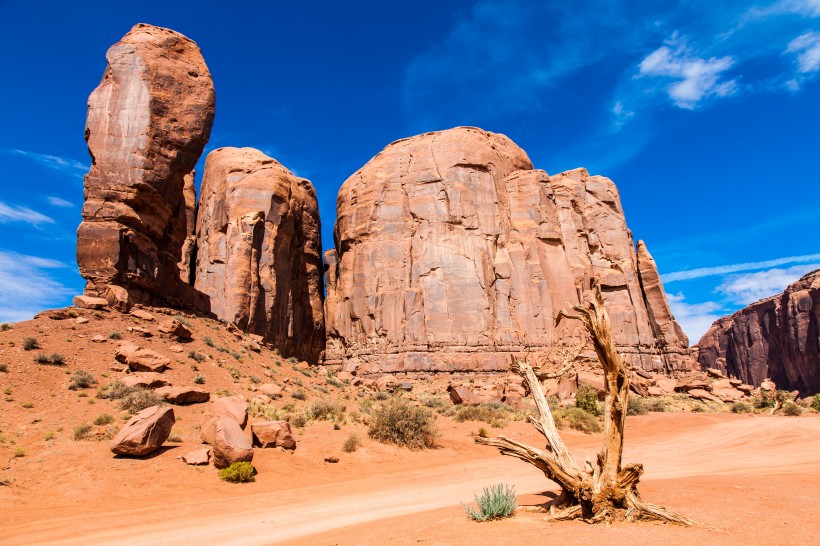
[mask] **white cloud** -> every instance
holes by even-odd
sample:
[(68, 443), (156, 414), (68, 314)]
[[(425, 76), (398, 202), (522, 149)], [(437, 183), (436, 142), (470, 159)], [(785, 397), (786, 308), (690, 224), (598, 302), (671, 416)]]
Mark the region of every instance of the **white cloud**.
[(820, 32), (806, 32), (793, 40), (787, 45), (786, 53), (795, 54), (798, 72), (802, 74), (809, 74), (820, 70)]
[(47, 198), (50, 204), (54, 206), (66, 208), (75, 206), (73, 202), (54, 196), (48, 196)]
[(710, 301), (694, 304), (686, 303), (684, 293), (668, 293), (667, 296), (672, 313), (678, 323), (687, 335), (691, 345), (696, 344), (709, 328), (713, 322), (725, 315), (727, 313), (721, 311), (723, 307), (719, 303)]
[(21, 222), (31, 224), (36, 226), (45, 223), (54, 223), (53, 219), (27, 207), (8, 205), (0, 200), (0, 223)]
[(793, 14), (811, 18), (820, 16), (820, 0), (781, 0), (764, 7), (752, 7), (742, 18), (742, 23), (748, 20), (765, 19), (774, 16)]
[(768, 270), (729, 276), (717, 287), (717, 291), (723, 294), (736, 304), (745, 306), (765, 298), (781, 293), (789, 285), (793, 283), (807, 273), (820, 268), (820, 263), (812, 263), (793, 266), (785, 269), (773, 268)]
[(70, 295), (72, 291), (50, 277), (44, 270), (67, 267), (66, 265), (55, 260), (0, 250), (0, 322), (13, 322), (29, 319), (42, 310), (59, 304), (61, 300)]
[(820, 261), (820, 254), (810, 254), (812, 255), (793, 256), (764, 261), (742, 263), (722, 266), (698, 268), (684, 271), (679, 271), (661, 275), (662, 281), (666, 283), (677, 281), (688, 280), (717, 275), (723, 275), (737, 272), (768, 268), (794, 263), (806, 263)]
[(668, 95), (677, 106), (687, 109), (694, 109), (705, 99), (712, 96), (723, 97), (733, 94), (737, 88), (735, 80), (721, 81), (721, 75), (735, 64), (732, 56), (700, 58), (686, 46), (685, 41), (674, 34), (666, 44), (646, 56), (638, 66), (640, 76), (670, 79), (675, 80), (666, 87)]
[(89, 169), (89, 165), (73, 159), (23, 150), (17, 149), (4, 149), (3, 152), (20, 155), (38, 163), (47, 168), (65, 173), (75, 177), (81, 178)]

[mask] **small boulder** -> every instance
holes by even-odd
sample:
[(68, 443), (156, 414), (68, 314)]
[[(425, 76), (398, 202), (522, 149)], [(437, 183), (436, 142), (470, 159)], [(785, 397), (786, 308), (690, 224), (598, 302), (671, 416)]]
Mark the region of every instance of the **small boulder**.
[(662, 391), (662, 394), (673, 394), (677, 386), (677, 381), (672, 378), (660, 377), (655, 379), (655, 386)]
[(721, 401), (715, 396), (710, 393), (704, 389), (696, 389), (687, 390), (688, 395), (693, 398), (706, 401)]
[(277, 385), (272, 383), (266, 383), (259, 386), (257, 390), (271, 398), (275, 399), (280, 398), (283, 394), (283, 389)]
[(107, 337), (100, 335), (95, 335), (89, 340), (92, 342), (99, 343), (103, 343), (107, 341)]
[(78, 295), (73, 298), (73, 302), (74, 306), (81, 308), (92, 309), (100, 309), (105, 307), (109, 305), (109, 301), (103, 298), (82, 295)]
[(713, 389), (712, 394), (719, 399), (724, 402), (732, 402), (736, 401), (740, 399), (744, 396), (742, 392), (734, 388), (723, 388), (721, 389)]
[(754, 392), (755, 388), (753, 385), (743, 384), (741, 384), (734, 387), (738, 390), (742, 392), (746, 395), (750, 395)]
[(125, 385), (131, 387), (139, 387), (149, 389), (155, 389), (169, 385), (169, 383), (161, 374), (153, 372), (139, 372), (127, 375), (120, 380)]
[(223, 416), (214, 419), (214, 440), (212, 445), (213, 449), (214, 462), (214, 466), (219, 469), (226, 468), (236, 462), (251, 462), (254, 454), (251, 442), (238, 423), (230, 417)]
[(159, 330), (164, 333), (176, 338), (186, 340), (191, 339), (192, 331), (176, 318), (172, 318), (166, 321), (165, 321), (159, 325)]
[(206, 447), (191, 452), (182, 456), (182, 461), (189, 465), (208, 465), (210, 459), (211, 449)]
[(146, 329), (139, 327), (129, 327), (128, 330), (130, 332), (137, 335), (148, 338), (153, 336), (153, 333)]
[(175, 423), (174, 409), (168, 407), (152, 406), (141, 411), (132, 417), (123, 427), (113, 440), (111, 444), (111, 450), (114, 454), (140, 457), (147, 455), (159, 449), (168, 438)]
[(122, 344), (117, 351), (116, 356), (117, 360), (126, 364), (134, 371), (155, 372), (162, 372), (171, 362), (169, 358), (148, 349), (144, 349), (132, 344)]
[(776, 390), (776, 386), (774, 382), (769, 379), (767, 379), (760, 383), (760, 389), (764, 391), (773, 392)]
[(210, 393), (202, 388), (196, 387), (174, 386), (165, 386), (155, 390), (164, 400), (172, 404), (183, 405), (208, 402), (210, 398)]
[(334, 464), (338, 463), (340, 460), (338, 457), (334, 456), (329, 456), (324, 458), (325, 463)]
[(337, 373), (336, 373), (334, 377), (339, 381), (343, 382), (346, 381), (352, 381), (354, 377), (350, 372), (345, 371), (341, 371)]
[(710, 388), (711, 392), (713, 392), (730, 389), (734, 390), (729, 379), (722, 379), (715, 381), (711, 384)]
[(209, 444), (213, 444), (215, 432), (216, 422), (219, 418), (224, 417), (230, 418), (237, 422), (241, 429), (245, 428), (247, 424), (248, 412), (248, 403), (244, 396), (236, 395), (237, 396), (224, 397), (216, 399), (205, 413), (201, 427), (200, 437), (202, 441)]
[(271, 447), (281, 447), (285, 449), (292, 450), (296, 449), (296, 442), (292, 434), (290, 424), (286, 421), (265, 421), (267, 422), (252, 423), (251, 427), (253, 442), (254, 445), (264, 448)]
[(447, 388), (452, 403), (456, 405), (479, 405), (481, 402), (477, 396), (468, 388), (463, 386), (452, 386), (452, 385)]
[(130, 314), (133, 316), (146, 321), (153, 321), (155, 320), (154, 316), (150, 313), (146, 311), (139, 309), (133, 309)]
[(708, 368), (704, 371), (711, 377), (719, 379), (724, 379), (727, 377), (726, 376), (721, 370), (713, 368)]
[(75, 324), (84, 324), (89, 322), (89, 319), (85, 317), (77, 317), (75, 320)]

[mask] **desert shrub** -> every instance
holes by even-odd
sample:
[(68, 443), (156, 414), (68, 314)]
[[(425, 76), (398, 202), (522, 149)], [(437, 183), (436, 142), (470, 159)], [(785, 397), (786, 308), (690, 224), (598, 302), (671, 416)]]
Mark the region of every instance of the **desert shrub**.
[(89, 388), (96, 384), (97, 382), (91, 374), (82, 370), (77, 370), (72, 375), (69, 381), (68, 390), (76, 390)]
[(230, 352), (231, 356), (236, 360), (238, 361), (241, 360), (242, 356), (240, 353), (236, 352)]
[(131, 390), (120, 399), (119, 406), (121, 410), (127, 411), (132, 414), (138, 413), (140, 411), (149, 407), (160, 405), (163, 403), (162, 398), (153, 390), (136, 387)]
[(63, 355), (59, 353), (51, 353), (53, 354), (49, 355), (49, 360), (51, 364), (56, 365), (61, 365), (65, 364), (65, 359)]
[(111, 332), (108, 337), (112, 340), (120, 340), (122, 337), (120, 332), (116, 331), (112, 332)]
[(193, 324), (187, 319), (181, 315), (179, 314), (174, 315), (174, 316), (179, 322), (185, 326), (190, 328)]
[(812, 397), (810, 407), (814, 410), (820, 412), (820, 394), (816, 394)]
[(302, 412), (297, 414), (292, 414), (287, 417), (288, 422), (292, 425), (297, 428), (302, 428), (306, 426), (308, 419)]
[(103, 386), (98, 392), (96, 396), (97, 398), (114, 400), (118, 400), (123, 398), (134, 390), (136, 387), (130, 387), (118, 380), (116, 380)]
[(503, 420), (507, 417), (508, 413), (507, 409), (501, 404), (482, 404), (475, 406), (459, 406), (454, 417), (457, 422), (474, 421), (478, 421), (490, 424), (494, 421)]
[(57, 434), (53, 431), (48, 431), (44, 437), (45, 441), (55, 440), (54, 439)]
[(261, 383), (261, 378), (257, 376), (250, 376), (249, 378), (252, 384), (257, 384)]
[(197, 384), (204, 384), (205, 382), (205, 378), (201, 374), (197, 374), (194, 379), (194, 383)]
[(643, 415), (649, 412), (643, 399), (636, 396), (632, 396), (630, 395), (628, 399), (627, 408), (627, 415)]
[(734, 402), (730, 408), (732, 413), (741, 414), (746, 413), (750, 413), (754, 410), (750, 404), (743, 402)]
[(754, 407), (758, 409), (762, 409), (771, 408), (775, 406), (775, 401), (774, 397), (764, 390), (760, 390), (754, 398), (753, 401)]
[(67, 312), (67, 316), (70, 318), (77, 318), (79, 315), (76, 310), (75, 310), (72, 309)]
[(233, 483), (243, 483), (255, 481), (254, 472), (254, 468), (250, 462), (235, 462), (226, 468), (219, 471), (218, 477), (225, 481)]
[(480, 427), (476, 433), (475, 435), (481, 437), (485, 438), (489, 436), (487, 429), (484, 427)]
[(351, 453), (356, 451), (360, 446), (361, 442), (359, 436), (353, 432), (346, 440), (343, 445), (343, 451), (347, 453)]
[(701, 403), (694, 403), (692, 406), (691, 411), (695, 413), (699, 413), (706, 412), (707, 408)]
[(654, 399), (647, 401), (646, 407), (649, 412), (665, 412), (667, 408), (666, 401), (659, 399)]
[(300, 389), (291, 393), (292, 398), (299, 400), (306, 400), (307, 397), (304, 391)]
[(315, 420), (324, 420), (335, 421), (344, 419), (345, 406), (343, 403), (332, 401), (328, 399), (321, 399), (313, 401), (308, 405), (307, 412), (308, 417)]
[(114, 417), (107, 413), (102, 413), (95, 419), (93, 423), (98, 426), (102, 426), (110, 424), (114, 422)]
[(417, 407), (400, 398), (394, 398), (372, 413), (373, 418), (368, 433), (370, 437), (383, 443), (390, 443), (411, 449), (421, 449), (435, 447), (437, 438), (439, 434), (435, 426), (433, 415), (428, 409)]
[(594, 415), (578, 407), (571, 407), (563, 410), (558, 410), (554, 412), (554, 418), (557, 425), (561, 428), (568, 427), (586, 433), (600, 432), (601, 428), (599, 423)]
[(26, 351), (35, 349), (39, 349), (40, 347), (39, 343), (37, 339), (33, 337), (27, 337), (23, 339), (23, 347)]
[(8, 371), (8, 364), (6, 363), (0, 363), (0, 373), (7, 373)]
[(188, 354), (188, 358), (190, 358), (196, 361), (197, 362), (202, 362), (206, 359), (205, 355), (202, 354), (195, 351), (190, 351)]
[(342, 388), (343, 384), (337, 380), (331, 377), (329, 377), (326, 381), (326, 383), (332, 386), (338, 388)]
[(215, 348), (215, 344), (213, 340), (210, 336), (205, 336), (203, 339), (204, 343), (208, 346), (213, 348), (214, 346)]
[(228, 371), (234, 381), (238, 381), (241, 377), (241, 373), (237, 368), (231, 367), (228, 370)]
[(50, 364), (50, 360), (49, 355), (48, 355), (44, 353), (39, 353), (34, 357), (34, 361), (40, 364)]
[(793, 402), (786, 402), (783, 406), (783, 414), (790, 416), (798, 416), (802, 414), (802, 408), (797, 404)]
[(465, 506), (466, 513), (470, 519), (481, 522), (490, 520), (507, 518), (511, 516), (516, 507), (516, 501), (514, 487), (501, 483), (484, 488), (481, 496), (475, 495), (474, 497), (478, 510)]
[(7, 322), (2, 322), (4, 323), (0, 324), (0, 331), (7, 331), (11, 329), (12, 329), (12, 325)]
[(92, 427), (86, 423), (80, 423), (74, 427), (73, 432), (73, 439), (76, 441), (84, 440), (89, 437), (92, 429)]
[(296, 364), (298, 363), (298, 359), (295, 357), (289, 357), (287, 360), (288, 362), (292, 364)]
[(20, 458), (25, 456), (26, 455), (26, 451), (25, 449), (21, 447), (17, 447), (15, 450), (14, 455), (15, 458)]
[(434, 396), (430, 396), (421, 399), (421, 403), (426, 407), (442, 413), (448, 410), (453, 405), (442, 398)]
[(601, 415), (601, 410), (598, 401), (598, 396), (597, 391), (585, 385), (580, 385), (576, 394), (575, 406), (594, 416)]
[(22, 407), (26, 409), (30, 409), (34, 407), (34, 406), (33, 402), (27, 401), (29, 402), (24, 402), (22, 405)]

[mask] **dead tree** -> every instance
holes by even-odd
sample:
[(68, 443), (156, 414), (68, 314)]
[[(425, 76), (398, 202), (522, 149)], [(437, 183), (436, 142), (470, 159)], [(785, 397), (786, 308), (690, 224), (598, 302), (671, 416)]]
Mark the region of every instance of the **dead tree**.
[(688, 525), (695, 523), (683, 516), (642, 500), (636, 487), (643, 472), (642, 464), (632, 464), (622, 467), (623, 440), (629, 390), (628, 367), (617, 353), (610, 326), (609, 318), (604, 308), (601, 293), (596, 285), (588, 293), (587, 304), (572, 306), (574, 313), (560, 312), (557, 322), (563, 317), (581, 320), (590, 336), (596, 353), (604, 372), (605, 396), (603, 445), (594, 464), (589, 461), (582, 467), (576, 463), (558, 433), (549, 404), (537, 375), (528, 362), (513, 361), (512, 370), (522, 376), (537, 406), (538, 418), (530, 417), (530, 421), (545, 436), (547, 443), (545, 450), (534, 448), (503, 436), (492, 438), (475, 437), (475, 442), (499, 448), (501, 454), (516, 457), (537, 467), (562, 488), (561, 494), (550, 504), (550, 513), (553, 519), (559, 520), (580, 518), (590, 523), (620, 519), (656, 519)]

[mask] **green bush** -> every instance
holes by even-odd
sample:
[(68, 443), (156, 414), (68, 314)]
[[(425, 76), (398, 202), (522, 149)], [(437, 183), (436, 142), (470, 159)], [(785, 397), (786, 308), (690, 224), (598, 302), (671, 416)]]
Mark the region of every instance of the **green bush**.
[(309, 418), (316, 420), (324, 420), (335, 421), (344, 419), (345, 407), (344, 403), (336, 402), (326, 399), (314, 400), (308, 405), (307, 412)]
[(292, 414), (287, 417), (288, 422), (292, 425), (297, 428), (302, 428), (306, 426), (308, 419), (304, 414), (301, 413), (297, 414)]
[(820, 412), (820, 394), (815, 394), (812, 398), (810, 407), (814, 410)]
[(731, 407), (731, 412), (737, 414), (750, 413), (754, 410), (750, 404), (743, 402), (734, 402)]
[(396, 398), (387, 402), (379, 409), (374, 411), (368, 433), (370, 437), (383, 443), (390, 443), (411, 449), (421, 449), (435, 447), (437, 438), (439, 434), (435, 426), (434, 419), (431, 412), (424, 408), (419, 408), (400, 398)]
[(627, 415), (643, 415), (649, 412), (643, 399), (636, 396), (630, 395), (628, 399), (627, 408)]
[(114, 417), (107, 413), (102, 413), (95, 419), (93, 423), (98, 426), (102, 426), (110, 424), (114, 422)]
[(163, 399), (153, 390), (136, 387), (131, 390), (123, 397), (120, 400), (119, 406), (121, 410), (127, 411), (133, 415), (144, 409), (163, 404)]
[(798, 416), (802, 414), (802, 408), (797, 404), (793, 402), (786, 402), (783, 406), (783, 414), (790, 416)]
[(575, 406), (595, 416), (601, 415), (601, 410), (598, 401), (598, 395), (597, 391), (585, 385), (580, 385), (576, 394)]
[(110, 333), (108, 337), (112, 340), (120, 340), (122, 337), (120, 333), (121, 332), (115, 331), (111, 333)]
[(23, 339), (23, 347), (26, 351), (40, 348), (40, 346), (37, 339), (33, 337), (27, 337)]
[(558, 426), (562, 428), (567, 427), (589, 434), (595, 432), (601, 432), (601, 427), (597, 420), (596, 416), (578, 407), (571, 407), (564, 410), (558, 410), (554, 412), (554, 418)]
[(203, 339), (204, 343), (208, 346), (213, 348), (214, 346), (215, 348), (215, 344), (212, 338), (208, 336), (205, 336)]
[(495, 404), (482, 404), (475, 406), (459, 406), (454, 417), (457, 422), (473, 421), (484, 422), (490, 424), (494, 422), (503, 421), (507, 417), (509, 412), (503, 404), (497, 403)]
[(292, 364), (296, 364), (298, 363), (298, 359), (295, 357), (289, 357), (287, 360), (288, 362)]
[(481, 496), (474, 495), (475, 502), (478, 506), (478, 510), (465, 506), (466, 513), (470, 519), (481, 522), (490, 520), (507, 518), (511, 516), (516, 507), (516, 501), (514, 487), (501, 483), (484, 488)]
[(218, 475), (220, 479), (233, 483), (245, 483), (255, 481), (254, 472), (254, 468), (250, 462), (234, 462), (228, 467), (219, 471)]
[(4, 323), (0, 324), (0, 331), (7, 331), (11, 329), (12, 329), (12, 325), (7, 322), (2, 322)]
[(85, 423), (79, 423), (73, 430), (73, 439), (76, 441), (84, 440), (88, 438), (91, 432), (92, 428), (91, 426)]
[(758, 409), (762, 409), (771, 408), (775, 406), (775, 399), (766, 391), (760, 390), (753, 400), (754, 407)]
[(202, 362), (206, 359), (205, 355), (202, 354), (195, 351), (190, 351), (188, 355), (188, 359), (189, 357), (197, 362)]
[(343, 451), (347, 453), (351, 453), (356, 451), (360, 445), (360, 439), (357, 434), (353, 433), (346, 440), (343, 445)]
[(654, 399), (647, 401), (646, 407), (649, 412), (665, 412), (667, 408), (665, 401), (660, 399)]
[(96, 384), (97, 382), (91, 374), (82, 370), (77, 370), (72, 375), (69, 381), (69, 390), (76, 390), (89, 388)]
[(307, 397), (304, 391), (302, 390), (299, 390), (295, 391), (291, 394), (292, 398), (299, 400), (303, 400), (304, 401)]

